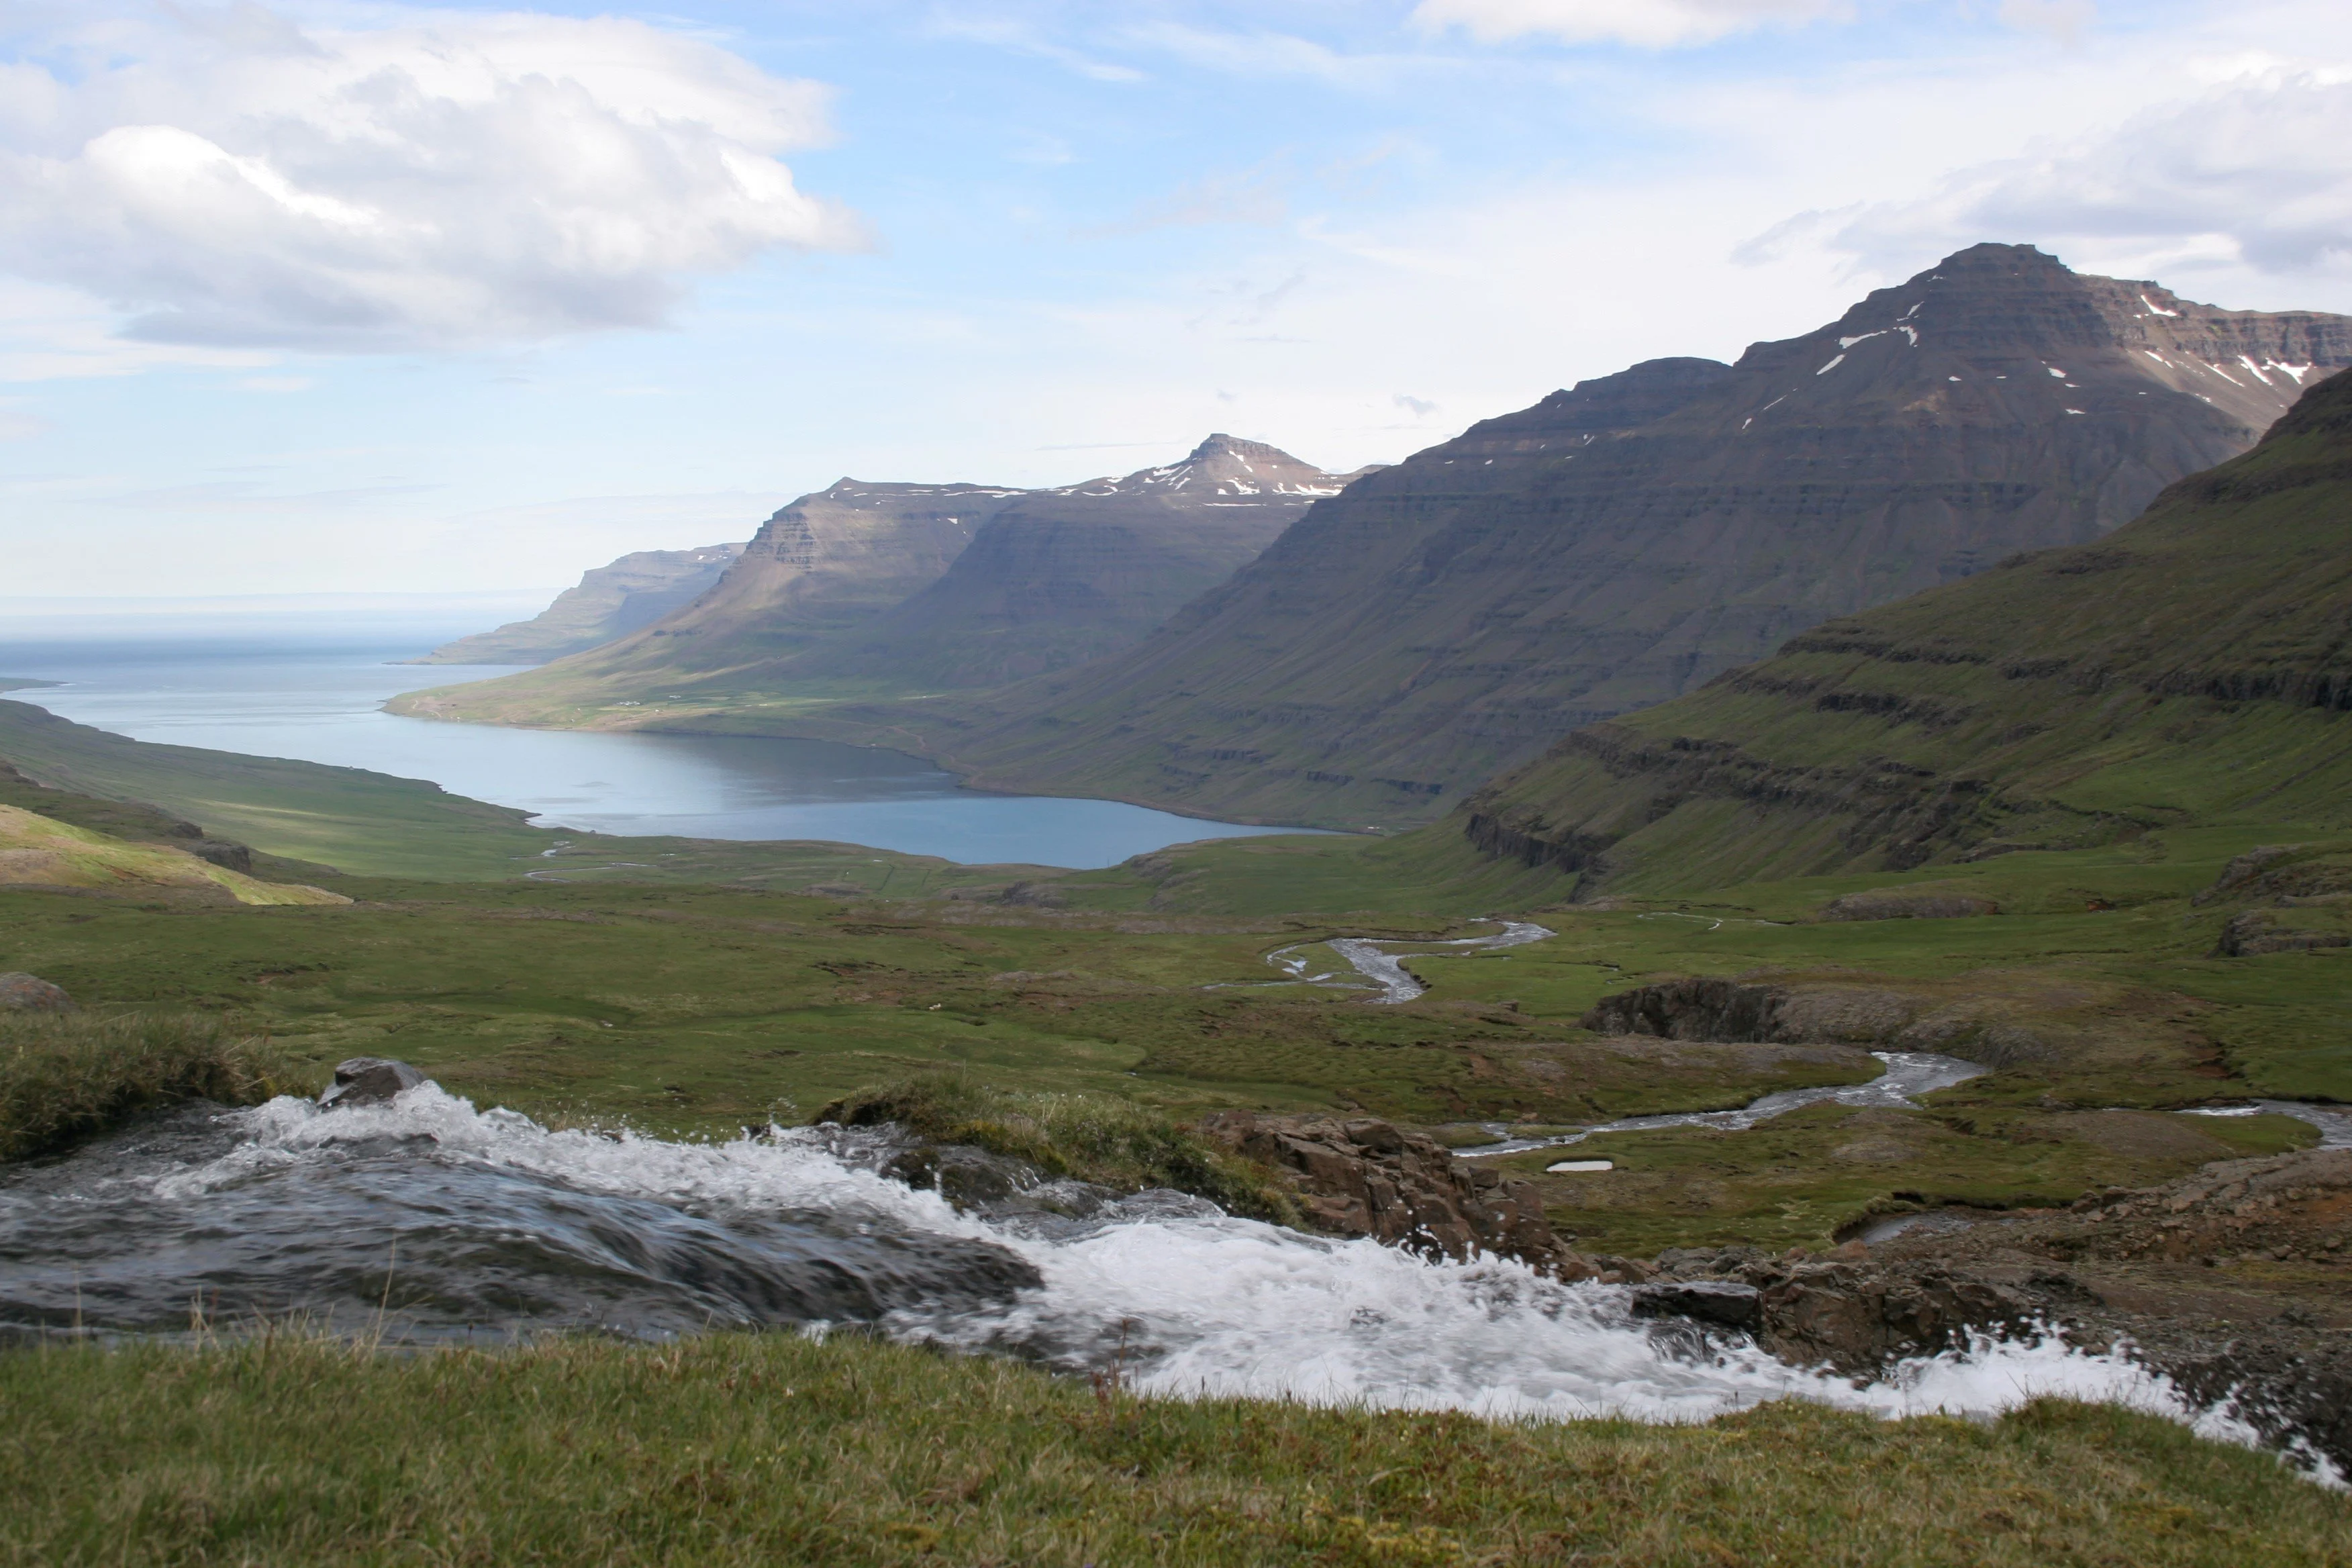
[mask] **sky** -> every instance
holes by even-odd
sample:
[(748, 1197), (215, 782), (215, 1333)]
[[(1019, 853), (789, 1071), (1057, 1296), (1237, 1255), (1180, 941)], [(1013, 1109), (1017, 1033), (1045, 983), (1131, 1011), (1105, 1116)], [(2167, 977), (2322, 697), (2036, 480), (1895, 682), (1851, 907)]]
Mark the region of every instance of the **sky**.
[(660, 6), (0, 0), (0, 616), (102, 601), (298, 595), (541, 597), (623, 552), (744, 540), (776, 505), (841, 478), (1055, 485), (1173, 460), (1212, 430), (1268, 441), (1336, 471), (1399, 458), (1579, 380), (1671, 353), (1719, 357), (1831, 321), (1854, 299), (1979, 240), (2034, 243), (2082, 270), (2157, 279), (2191, 298), (2236, 308), (2352, 310), (2352, 5), (2323, 0), (679, 0)]

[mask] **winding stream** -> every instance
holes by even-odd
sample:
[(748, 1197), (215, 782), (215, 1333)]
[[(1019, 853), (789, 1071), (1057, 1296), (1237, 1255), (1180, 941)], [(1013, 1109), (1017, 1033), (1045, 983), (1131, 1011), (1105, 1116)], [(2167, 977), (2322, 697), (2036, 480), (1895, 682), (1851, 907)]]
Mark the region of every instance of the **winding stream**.
[(2118, 1400), (2242, 1437), (2227, 1420), (2195, 1414), (2163, 1380), (2121, 1359), (2074, 1353), (2055, 1343), (1998, 1343), (1907, 1363), (1871, 1384), (1790, 1369), (1734, 1336), (1696, 1353), (1633, 1316), (1623, 1287), (1557, 1284), (1511, 1262), (1431, 1263), (1371, 1242), (1324, 1239), (1233, 1217), (1189, 1196), (1066, 1188), (991, 1217), (883, 1177), (874, 1136), (810, 1129), (714, 1145), (546, 1130), (512, 1112), (483, 1111), (427, 1084), (386, 1105), (325, 1111), (291, 1098), (241, 1112), (187, 1107), (56, 1160), (0, 1170), (0, 1328), (18, 1335), (187, 1332), (194, 1312), (227, 1330), (280, 1314), (401, 1342), (509, 1339), (566, 1328), (656, 1339), (709, 1327), (864, 1323), (888, 1336), (1076, 1370), (1104, 1364), (1122, 1340), (1142, 1391), (1171, 1395), (1256, 1395), (1543, 1417), (1618, 1413), (1647, 1419), (1689, 1419), (1789, 1394), (1888, 1415), (1930, 1409), (1995, 1412), (2040, 1393)]
[[(1581, 1142), (1594, 1134), (1685, 1126), (1705, 1126), (1744, 1131), (1764, 1121), (1811, 1104), (1834, 1103), (1849, 1106), (1917, 1109), (1916, 1097), (1984, 1075), (1990, 1069), (1961, 1058), (1932, 1053), (1876, 1051), (1870, 1053), (1886, 1067), (1883, 1075), (1861, 1084), (1817, 1087), (1775, 1091), (1738, 1109), (1716, 1111), (1654, 1114), (1624, 1118), (1562, 1134), (1536, 1139), (1504, 1139), (1495, 1143), (1454, 1150), (1459, 1158), (1494, 1156)], [(1504, 1126), (1494, 1123), (1489, 1129), (1501, 1135)]]
[[(1533, 922), (1498, 921), (1501, 931), (1496, 935), (1437, 941), (1340, 938), (1293, 944), (1266, 954), (1266, 963), (1289, 973), (1288, 979), (1262, 984), (1274, 986), (1300, 984), (1339, 989), (1365, 989), (1359, 983), (1337, 980), (1335, 972), (1307, 973), (1312, 965), (1304, 954), (1316, 946), (1327, 946), (1381, 994), (1371, 1000), (1375, 1005), (1399, 1004), (1424, 994), (1426, 988), (1403, 967), (1404, 961), (1414, 957), (1450, 956), (1453, 951), (1509, 948), (1545, 940), (1558, 933)], [(1391, 947), (1411, 948), (1414, 951), (1390, 952)], [(1218, 984), (1211, 989), (1235, 988)]]

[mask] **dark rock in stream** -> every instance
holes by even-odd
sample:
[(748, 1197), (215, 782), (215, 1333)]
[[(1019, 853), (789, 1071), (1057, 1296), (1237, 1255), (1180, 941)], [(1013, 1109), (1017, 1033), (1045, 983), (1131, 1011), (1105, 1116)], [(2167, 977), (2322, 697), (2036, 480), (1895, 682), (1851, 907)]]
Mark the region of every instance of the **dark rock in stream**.
[(0, 1012), (28, 1012), (52, 1014), (71, 1013), (79, 1009), (64, 988), (28, 973), (0, 973)]
[(431, 1082), (419, 1069), (395, 1059), (362, 1057), (345, 1059), (335, 1067), (333, 1083), (319, 1096), (318, 1104), (328, 1109), (388, 1102), (402, 1091)]
[(1433, 1140), (1373, 1119), (1267, 1115), (1232, 1110), (1202, 1117), (1198, 1129), (1285, 1177), (1297, 1194), (1307, 1219), (1318, 1228), (1342, 1236), (1368, 1237), (1430, 1257), (1462, 1260), (1482, 1252), (1515, 1258), (1570, 1282), (1601, 1276), (1601, 1264), (1569, 1248), (1545, 1217), (1539, 1195), (1531, 1183), (1507, 1180), (1494, 1169), (1464, 1162)]
[(1761, 1321), (1761, 1297), (1756, 1287), (1728, 1280), (1666, 1281), (1635, 1288), (1633, 1310), (1637, 1318), (1681, 1317), (1735, 1329), (1756, 1329)]

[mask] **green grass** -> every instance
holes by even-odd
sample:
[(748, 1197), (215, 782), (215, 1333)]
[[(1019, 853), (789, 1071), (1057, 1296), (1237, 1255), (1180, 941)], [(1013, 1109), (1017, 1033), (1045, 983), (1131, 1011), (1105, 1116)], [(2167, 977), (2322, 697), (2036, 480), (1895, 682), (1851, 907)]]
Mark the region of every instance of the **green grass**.
[(2271, 1457), (2206, 1442), (2159, 1418), (2047, 1399), (1984, 1425), (1930, 1415), (1890, 1423), (1786, 1402), (1682, 1428), (1607, 1420), (1519, 1425), (1454, 1415), (1375, 1413), (1252, 1402), (1143, 1400), (992, 1360), (961, 1360), (861, 1341), (719, 1335), (653, 1349), (578, 1341), (524, 1350), (385, 1355), (279, 1337), (205, 1350), (58, 1348), (1, 1354), (0, 1564), (404, 1563), (1243, 1564), (1790, 1564), (1997, 1568), (2326, 1565), (2352, 1563), (2352, 1500), (2298, 1479)]
[[(1703, 1236), (1708, 1244), (1745, 1244), (1770, 1250), (1825, 1247), (1843, 1226), (1874, 1214), (1950, 1205), (1992, 1208), (2063, 1205), (2085, 1190), (2152, 1185), (2212, 1161), (2281, 1153), (2315, 1144), (2319, 1134), (2306, 1123), (2285, 1117), (2200, 1118), (2105, 1110), (2063, 1114), (1952, 1104), (1950, 1094), (1932, 1098), (1928, 1113), (1827, 1105), (1807, 1107), (1739, 1131), (1690, 1126), (1593, 1136), (1573, 1146), (1499, 1159), (1497, 1165), (1538, 1184), (1550, 1218), (1585, 1251), (1645, 1258)], [(1551, 1162), (1610, 1159), (1610, 1172), (1546, 1174)]]
[(227, 1104), (255, 1104), (295, 1086), (289, 1067), (272, 1048), (211, 1016), (139, 1014), (105, 1017), (85, 1015), (0, 1015), (0, 1162), (50, 1152), (104, 1131), (145, 1110), (200, 1098)]
[(957, 1075), (931, 1073), (856, 1090), (818, 1110), (815, 1120), (856, 1127), (893, 1123), (937, 1142), (972, 1146), (1031, 1163), (1052, 1176), (1075, 1178), (1126, 1192), (1167, 1187), (1209, 1199), (1233, 1214), (1295, 1226), (1298, 1214), (1286, 1189), (1270, 1174), (1148, 1107), (1110, 1096), (1011, 1092)]

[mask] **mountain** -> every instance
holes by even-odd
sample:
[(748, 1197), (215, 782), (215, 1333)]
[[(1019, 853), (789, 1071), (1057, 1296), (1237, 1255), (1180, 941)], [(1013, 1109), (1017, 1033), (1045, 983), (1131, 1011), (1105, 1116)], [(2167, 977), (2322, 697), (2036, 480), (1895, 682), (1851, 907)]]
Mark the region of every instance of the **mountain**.
[(971, 543), (939, 579), (847, 637), (838, 637), (778, 666), (776, 675), (818, 680), (840, 679), (919, 690), (991, 686), (1078, 664), (1136, 642), (1181, 605), (1255, 558), (1316, 500), (1337, 494), (1345, 482), (1269, 445), (1213, 434), (1180, 463), (1019, 496), (979, 527)]
[(2352, 373), (2318, 382), (2250, 453), (2172, 486), (2137, 520), (2095, 542), (2011, 556), (1980, 575), (1809, 629), (1765, 662), (1723, 675), (1679, 700), (1570, 733), (1539, 760), (1477, 792), (1455, 816), (1462, 832), (1490, 857), (1579, 873), (1580, 889), (1672, 892), (1764, 879), (1908, 868), (2127, 839), (2147, 829), (2252, 825), (2287, 838), (2352, 828)]
[(1213, 434), (1181, 462), (1044, 491), (974, 486), (869, 485), (847, 479), (775, 513), (719, 584), (692, 605), (625, 638), (520, 676), (398, 699), (395, 711), (501, 721), (624, 724), (846, 695), (887, 696), (982, 686), (1064, 668), (1137, 642), (1181, 604), (1247, 563), (1315, 500), (1336, 495), (1351, 476), (1331, 476), (1273, 447)]
[(687, 550), (635, 552), (584, 574), (577, 585), (563, 592), (539, 616), (453, 641), (412, 662), (421, 664), (539, 664), (596, 647), (654, 622), (688, 605), (717, 584), (746, 546), (728, 543)]
[(972, 702), (841, 711), (827, 734), (895, 723), (986, 786), (1117, 796), (1207, 815), (1339, 826), (1425, 821), (1572, 729), (1669, 700), (1826, 620), (1979, 572), (2017, 552), (2091, 542), (2138, 512), (2165, 485), (2243, 451), (2317, 374), (2352, 363), (2352, 319), (2321, 314), (2232, 311), (2188, 302), (2156, 284), (2079, 276), (2030, 246), (1983, 245), (1965, 250), (1803, 337), (1751, 346), (1735, 364), (1667, 358), (1580, 384), (1361, 479), (1314, 507), (1265, 553), (1128, 651)]

